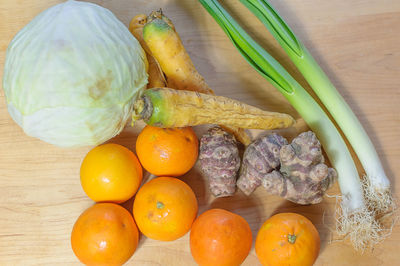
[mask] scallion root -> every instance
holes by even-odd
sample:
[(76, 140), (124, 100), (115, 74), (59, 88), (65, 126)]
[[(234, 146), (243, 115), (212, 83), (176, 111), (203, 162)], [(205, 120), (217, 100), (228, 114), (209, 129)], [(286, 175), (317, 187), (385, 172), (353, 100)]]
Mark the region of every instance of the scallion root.
[(362, 181), (362, 185), (367, 208), (374, 213), (376, 220), (380, 223), (382, 227), (387, 228), (392, 227), (396, 219), (395, 213), (397, 208), (396, 203), (393, 197), (389, 187), (385, 189), (379, 190), (376, 186), (372, 185), (369, 177), (365, 177), (360, 181)]
[(382, 234), (382, 228), (380, 224), (375, 220), (374, 214), (365, 208), (354, 211), (350, 213), (343, 208), (342, 203), (336, 207), (336, 231), (338, 235), (344, 239), (349, 239), (355, 249), (362, 252), (380, 242), (384, 239), (386, 234)]
[(372, 248), (377, 244), (381, 242), (390, 235), (397, 218), (394, 214), (396, 209), (396, 205), (389, 191), (381, 192), (374, 191), (367, 178), (363, 179), (362, 182), (366, 207), (351, 211), (344, 207), (343, 200), (339, 205), (338, 203), (342, 197), (340, 196), (336, 196), (337, 200), (336, 208), (336, 232), (342, 240), (349, 239), (356, 250), (363, 253), (366, 250)]

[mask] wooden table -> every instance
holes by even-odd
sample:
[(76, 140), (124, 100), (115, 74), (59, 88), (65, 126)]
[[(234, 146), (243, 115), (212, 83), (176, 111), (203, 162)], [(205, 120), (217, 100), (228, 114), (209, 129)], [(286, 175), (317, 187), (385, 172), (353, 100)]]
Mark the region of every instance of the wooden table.
[[(349, 0), (322, 1), (318, 0), (272, 0), (273, 4), (317, 59), (359, 118), (375, 145), (398, 198), (400, 198), (400, 183), (395, 178), (400, 175), (400, 0), (371, 0), (367, 1)], [(70, 247), (70, 233), (73, 225), (80, 213), (93, 203), (84, 193), (80, 185), (79, 176), (80, 163), (91, 147), (61, 149), (25, 135), (8, 114), (2, 89), (0, 92), (0, 265), (60, 265), (79, 264)], [(261, 77), (246, 63), (214, 21), (197, 1), (180, 0), (120, 0), (108, 1), (92, 1), (110, 9), (126, 26), (134, 15), (148, 12), (161, 7), (174, 22), (179, 33), (196, 66), (217, 94), (231, 97), (268, 110), (286, 112), (294, 116), (299, 122), (297, 127), (283, 132), (288, 138), (306, 129), (304, 122), (279, 92)], [(347, 241), (336, 241), (330, 230), (334, 225), (335, 198), (325, 198), (322, 204), (310, 206), (300, 206), (270, 195), (260, 188), (250, 198), (239, 192), (232, 198), (214, 199), (209, 193), (197, 166), (182, 178), (193, 188), (198, 198), (200, 214), (210, 207), (220, 207), (239, 213), (250, 223), (254, 238), (261, 223), (276, 212), (296, 212), (305, 215), (316, 225), (321, 236), (322, 246), (316, 265), (400, 265), (400, 225), (395, 225), (391, 236), (373, 250), (362, 255), (354, 251)], [(2, 74), (6, 48), (13, 36), (39, 12), (61, 1), (56, 0), (16, 1), (1, 0), (0, 5), (0, 70)], [(190, 253), (188, 234), (174, 242), (160, 242), (141, 237), (139, 248), (130, 260), (128, 265), (195, 265)], [(256, 40), (269, 51), (307, 88), (307, 84), (260, 22), (237, 1), (225, 1), (226, 6)], [(112, 140), (134, 150), (136, 136), (144, 124), (140, 124), (134, 128), (128, 127), (118, 136)], [(259, 265), (253, 248), (243, 265)], [(339, 194), (337, 185), (329, 191), (330, 196)], [(204, 127), (196, 127), (199, 137), (204, 131)], [(129, 208), (132, 200), (124, 205)]]

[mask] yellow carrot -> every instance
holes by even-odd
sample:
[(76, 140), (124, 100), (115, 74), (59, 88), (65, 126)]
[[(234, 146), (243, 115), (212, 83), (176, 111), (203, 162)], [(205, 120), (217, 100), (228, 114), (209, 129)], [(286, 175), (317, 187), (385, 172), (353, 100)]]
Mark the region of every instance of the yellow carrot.
[(144, 50), (145, 50), (148, 63), (148, 76), (149, 74), (147, 88), (158, 87), (162, 87), (166, 86), (166, 81), (163, 73), (160, 66), (157, 61), (152, 55), (150, 50), (143, 39), (143, 28), (147, 21), (147, 16), (144, 14), (137, 14), (131, 21), (129, 25), (129, 29), (132, 34), (139, 42)]
[[(150, 16), (146, 18), (146, 24), (143, 30), (143, 38), (145, 41), (147, 47), (160, 64), (162, 71), (166, 74), (168, 87), (180, 90), (184, 90), (197, 91), (203, 93), (214, 95), (213, 91), (207, 84), (202, 76), (196, 70), (171, 20), (162, 14), (161, 10), (150, 13)], [(221, 125), (225, 130), (233, 134), (236, 138), (238, 140), (247, 146), (252, 142), (251, 137), (243, 129), (225, 125)]]
[(197, 91), (203, 93), (213, 93), (213, 92), (206, 83), (204, 79), (197, 71), (183, 45), (179, 36), (170, 20), (163, 15), (161, 11), (154, 11), (147, 18), (147, 22), (143, 29), (143, 38), (151, 52), (160, 65), (167, 78), (167, 85), (169, 87), (181, 90), (186, 90)]
[(134, 119), (143, 119), (147, 124), (165, 128), (193, 126), (205, 124), (219, 124), (236, 127), (251, 129), (273, 129), (286, 128), (292, 126), (295, 121), (291, 116), (286, 114), (266, 111), (260, 109), (235, 100), (220, 96), (209, 95), (192, 91), (176, 90), (168, 88), (153, 88), (145, 91), (141, 98), (136, 101), (134, 105)]

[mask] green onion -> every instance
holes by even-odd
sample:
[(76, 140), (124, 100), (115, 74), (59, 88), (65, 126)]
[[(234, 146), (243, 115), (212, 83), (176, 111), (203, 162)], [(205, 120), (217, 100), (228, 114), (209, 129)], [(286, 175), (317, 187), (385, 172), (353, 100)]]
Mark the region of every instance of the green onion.
[(370, 139), (359, 121), (351, 109), (312, 56), (302, 43), (296, 37), (294, 33), (268, 2), (264, 0), (241, 0), (241, 2), (255, 14), (277, 40), (287, 53), (290, 58), (305, 78), (332, 116), (350, 143), (358, 157), (366, 173), (366, 177), (363, 184), (366, 191), (366, 198), (368, 199), (369, 207), (373, 208), (379, 215), (395, 209), (390, 189), (390, 183), (385, 173), (377, 153)]
[[(356, 249), (363, 249), (379, 240), (379, 234), (380, 228), (374, 219), (373, 213), (369, 211), (365, 204), (361, 182), (353, 160), (345, 143), (338, 131), (326, 114), (318, 104), (284, 68), (269, 54), (248, 35), (220, 4), (215, 0), (199, 0), (200, 2), (221, 27), (230, 39), (234, 45), (253, 68), (276, 87), (292, 105), (316, 134), (325, 150), (330, 161), (338, 173), (338, 179), (342, 197), (339, 212), (340, 216), (338, 220), (337, 229), (342, 233), (347, 235), (351, 240)], [(297, 41), (296, 38), (288, 38), (289, 41), (294, 39), (294, 44), (287, 47), (291, 47), (293, 53), (302, 53), (300, 46), (296, 45)], [(291, 31), (283, 31), (282, 34), (292, 35)]]

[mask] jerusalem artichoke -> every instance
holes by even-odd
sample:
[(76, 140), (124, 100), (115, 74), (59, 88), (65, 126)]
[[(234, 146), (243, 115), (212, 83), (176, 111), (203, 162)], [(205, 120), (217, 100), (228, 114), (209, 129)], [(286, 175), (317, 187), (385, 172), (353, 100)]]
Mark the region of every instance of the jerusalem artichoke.
[(233, 135), (225, 131), (219, 127), (212, 127), (202, 137), (200, 143), (200, 148), (199, 159), (201, 168), (205, 176), (208, 178), (210, 191), (216, 197), (222, 197), (234, 195), (236, 188), (236, 181), (237, 173), (240, 167), (240, 158), (236, 140)]
[(325, 192), (334, 182), (337, 176), (336, 171), (325, 164), (321, 149), (321, 145), (314, 133), (311, 131), (302, 133), (294, 139), (291, 144), (287, 143), (286, 139), (276, 134), (270, 135), (259, 139), (248, 146), (244, 154), (242, 167), (240, 171), (240, 176), (238, 180), (237, 185), (246, 195), (250, 195), (261, 183), (269, 194), (278, 195), (286, 199), (299, 204), (315, 204), (321, 202)]
[(279, 195), (286, 199), (299, 204), (315, 204), (321, 202), (325, 192), (334, 182), (337, 176), (336, 171), (325, 164), (321, 149), (321, 145), (314, 133), (311, 131), (302, 133), (294, 139), (290, 145), (284, 145), (280, 150), (280, 170), (275, 170), (265, 176), (262, 180), (262, 185), (266, 188), (269, 193)]
[(261, 184), (261, 180), (269, 173), (273, 170), (278, 168), (280, 164), (280, 148), (288, 143), (286, 139), (277, 134), (271, 134), (256, 140), (247, 147), (243, 156), (243, 160), (239, 178), (237, 182), (237, 187), (247, 195), (249, 195)]

